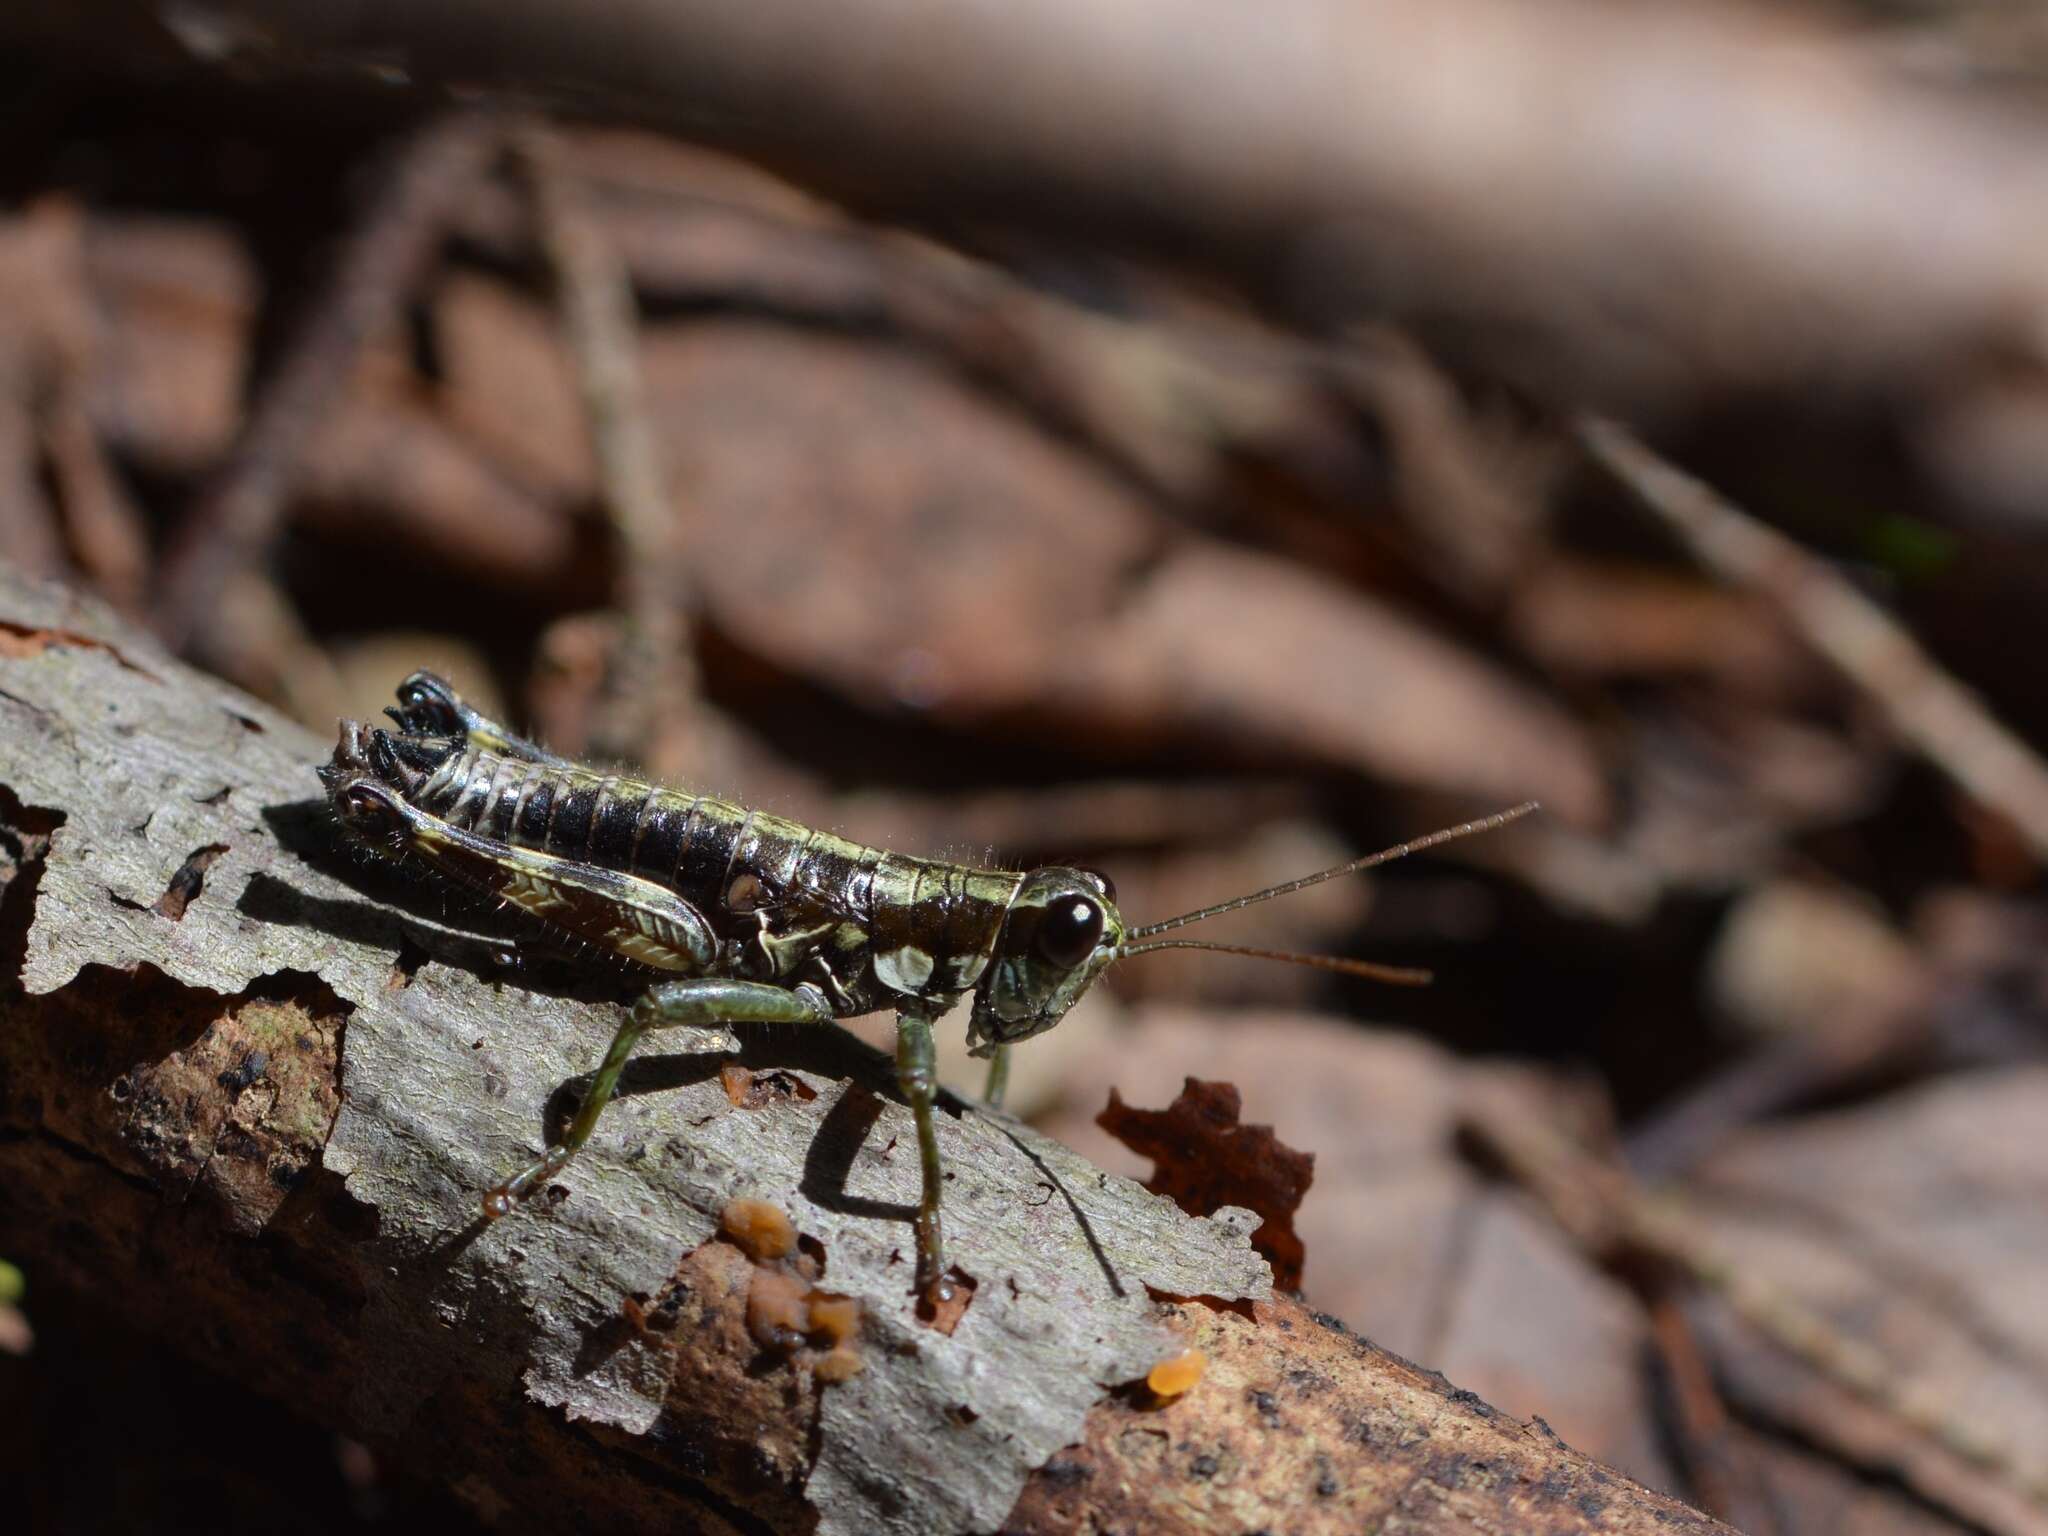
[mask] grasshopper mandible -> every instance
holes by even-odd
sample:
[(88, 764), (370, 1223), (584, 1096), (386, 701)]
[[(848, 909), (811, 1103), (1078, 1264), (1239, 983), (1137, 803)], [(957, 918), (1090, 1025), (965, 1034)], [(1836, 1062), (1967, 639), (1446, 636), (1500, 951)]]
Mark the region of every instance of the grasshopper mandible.
[(618, 1030), (564, 1138), (482, 1198), (487, 1218), (503, 1217), (560, 1171), (589, 1139), (628, 1058), (646, 1032), (683, 1025), (818, 1024), (888, 1008), (897, 1013), (896, 1078), (915, 1119), (922, 1191), (916, 1218), (916, 1290), (929, 1302), (951, 1294), (939, 1213), (943, 1175), (935, 1133), (935, 1021), (971, 991), (970, 1052), (991, 1061), (987, 1102), (1000, 1104), (1010, 1046), (1055, 1026), (1110, 964), (1132, 955), (1176, 947), (1261, 956), (1399, 984), (1426, 983), (1428, 973), (1346, 959), (1155, 936), (1513, 820), (1536, 807), (1529, 803), (1245, 896), (1146, 926), (1126, 926), (1107, 876), (1076, 866), (995, 871), (882, 851), (739, 805), (610, 774), (556, 756), (479, 714), (442, 679), (423, 670), (400, 685), (393, 732), (348, 720), (322, 777), (341, 823), (371, 848), (409, 858), (522, 909), (649, 981)]

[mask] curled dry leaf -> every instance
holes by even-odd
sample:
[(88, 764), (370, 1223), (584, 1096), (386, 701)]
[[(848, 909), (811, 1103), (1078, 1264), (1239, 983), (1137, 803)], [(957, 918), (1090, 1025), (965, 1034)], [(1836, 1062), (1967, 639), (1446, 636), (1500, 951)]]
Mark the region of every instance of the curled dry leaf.
[(1269, 1126), (1240, 1124), (1241, 1097), (1234, 1085), (1188, 1077), (1175, 1101), (1163, 1111), (1138, 1110), (1124, 1103), (1114, 1086), (1096, 1122), (1133, 1150), (1156, 1160), (1147, 1188), (1170, 1197), (1189, 1215), (1208, 1215), (1228, 1205), (1249, 1208), (1263, 1218), (1251, 1241), (1273, 1266), (1275, 1286), (1288, 1290), (1299, 1289), (1304, 1256), (1303, 1245), (1293, 1226), (1293, 1216), (1313, 1177), (1314, 1157), (1284, 1145)]

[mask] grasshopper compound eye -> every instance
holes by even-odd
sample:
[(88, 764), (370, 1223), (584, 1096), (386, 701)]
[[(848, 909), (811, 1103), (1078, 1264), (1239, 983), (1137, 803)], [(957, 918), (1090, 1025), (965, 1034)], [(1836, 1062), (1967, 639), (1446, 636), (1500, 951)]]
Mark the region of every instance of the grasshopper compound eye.
[(356, 784), (340, 792), (336, 799), (337, 808), (343, 819), (358, 832), (368, 834), (391, 831), (400, 825), (402, 817), (388, 792), (369, 784)]
[(1040, 957), (1050, 964), (1066, 970), (1078, 966), (1094, 951), (1102, 936), (1105, 922), (1103, 910), (1096, 902), (1084, 896), (1075, 895), (1059, 899), (1046, 908), (1034, 941)]

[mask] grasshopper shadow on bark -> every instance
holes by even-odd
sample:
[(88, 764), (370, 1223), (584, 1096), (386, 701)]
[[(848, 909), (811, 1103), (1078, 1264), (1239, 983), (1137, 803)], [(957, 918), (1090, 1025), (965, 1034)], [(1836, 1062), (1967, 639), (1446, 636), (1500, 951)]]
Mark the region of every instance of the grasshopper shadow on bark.
[[(813, 1206), (841, 1215), (914, 1224), (917, 1204), (879, 1200), (852, 1193), (848, 1186), (855, 1161), (890, 1100), (906, 1106), (891, 1059), (840, 1028), (795, 1030), (769, 1025), (733, 1025), (741, 1052), (674, 1053), (633, 1059), (621, 1074), (616, 1098), (663, 1092), (709, 1080), (732, 1063), (759, 1077), (781, 1071), (800, 1071), (837, 1083), (837, 1095), (806, 1149), (799, 1191)], [(564, 1084), (550, 1097), (547, 1113), (551, 1141), (575, 1109), (596, 1073), (588, 1072)], [(934, 1106), (958, 1118), (970, 1111), (970, 1105), (942, 1089)], [(741, 1113), (775, 1113), (772, 1105)]]

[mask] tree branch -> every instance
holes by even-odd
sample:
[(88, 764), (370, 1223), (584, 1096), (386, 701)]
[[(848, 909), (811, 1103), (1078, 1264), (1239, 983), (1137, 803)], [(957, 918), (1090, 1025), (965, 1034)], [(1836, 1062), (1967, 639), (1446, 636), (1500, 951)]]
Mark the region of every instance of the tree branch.
[[(956, 1255), (979, 1285), (950, 1334), (919, 1321), (908, 1287), (914, 1143), (884, 1060), (842, 1035), (747, 1041), (751, 1086), (721, 1081), (717, 1054), (676, 1055), (635, 1064), (627, 1100), (541, 1206), (486, 1228), (477, 1195), (532, 1149), (559, 1087), (593, 1063), (614, 1008), (511, 952), (494, 919), (336, 853), (311, 771), (326, 745), (61, 590), (0, 572), (0, 1215), (0, 1249), (307, 1413), (369, 1440), (513, 1526), (577, 1521), (605, 1530), (1064, 1531), (1090, 1518), (1122, 1528), (1356, 1530), (1402, 1516), (1403, 1529), (1430, 1533), (1724, 1530), (1283, 1300), (1270, 1300), (1242, 1211), (1197, 1220), (1016, 1124), (957, 1103), (941, 1118)], [(790, 1276), (858, 1303), (855, 1375), (761, 1319)], [(803, 1241), (791, 1260), (758, 1259), (719, 1232), (721, 1212), (742, 1196), (783, 1209)], [(1210, 1362), (1193, 1389), (1163, 1405), (1136, 1386), (1153, 1364), (1193, 1346)]]

